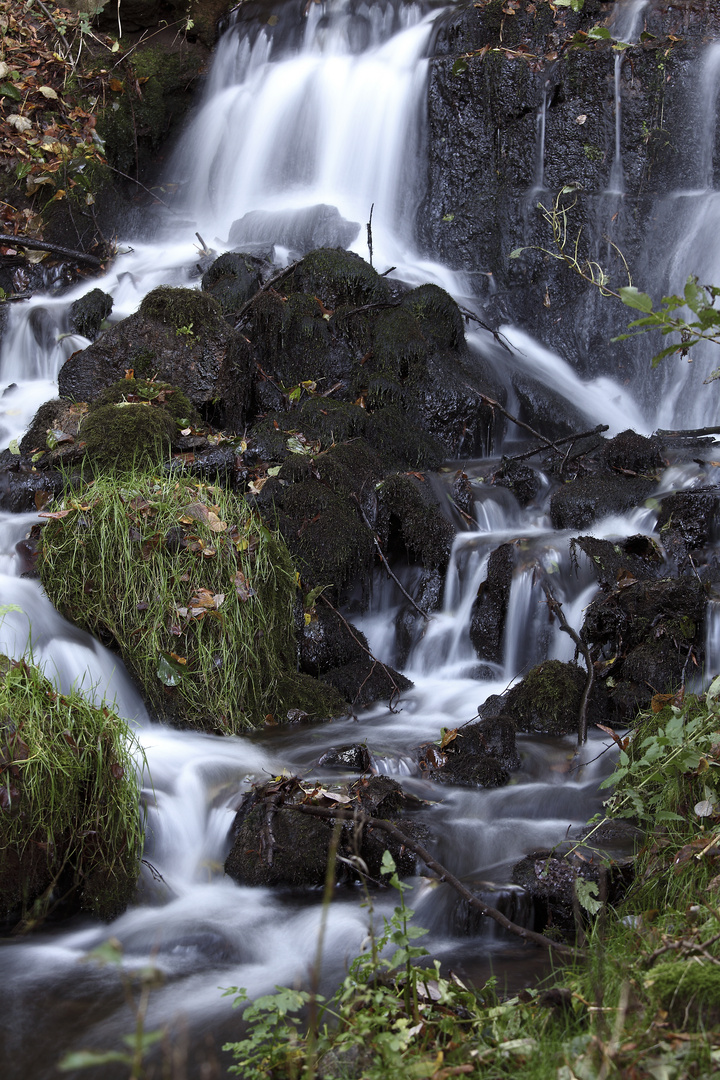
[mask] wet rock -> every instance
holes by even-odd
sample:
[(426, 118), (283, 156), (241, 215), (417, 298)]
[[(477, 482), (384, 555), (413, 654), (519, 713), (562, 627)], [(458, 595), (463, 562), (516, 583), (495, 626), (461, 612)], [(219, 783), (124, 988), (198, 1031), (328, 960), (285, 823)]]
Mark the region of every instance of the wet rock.
[(339, 747), (332, 747), (317, 760), (317, 767), (334, 768), (363, 773), (369, 772), (372, 768), (372, 757), (366, 745), (362, 744), (351, 744)]
[(472, 483), (465, 472), (459, 469), (452, 482), (451, 493), (454, 504), (460, 510), (462, 514), (474, 521), (474, 511), (475, 495)]
[(639, 534), (634, 536), (613, 541), (599, 539), (591, 536), (581, 536), (573, 539), (571, 543), (572, 549), (578, 548), (584, 552), (599, 583), (607, 590), (632, 584), (634, 580), (658, 579), (662, 574), (665, 565), (662, 553), (651, 537)]
[(637, 477), (623, 477), (609, 474), (580, 477), (564, 485), (554, 492), (550, 501), (550, 514), (553, 527), (557, 529), (583, 529), (594, 521), (610, 514), (622, 514), (644, 503), (653, 492), (655, 485), (653, 480)]
[[(302, 801), (307, 793), (292, 781), (282, 781), (283, 791), (279, 793), (276, 785), (267, 785), (245, 795), (237, 812), (233, 828), (233, 845), (225, 863), (225, 872), (237, 882), (249, 885), (321, 886), (325, 881), (334, 821), (307, 816), (288, 808), (288, 804)], [(370, 875), (369, 884), (377, 884), (384, 850), (390, 850), (401, 874), (415, 873), (417, 857), (399, 841), (386, 833), (367, 825), (358, 836), (353, 822), (345, 822), (341, 830), (334, 878), (339, 882), (356, 881), (360, 876), (352, 863), (359, 855)], [(371, 777), (361, 779), (339, 791), (342, 809), (357, 807), (369, 816), (389, 819), (419, 843), (427, 842), (427, 827), (402, 815), (422, 807), (423, 802), (405, 793), (397, 782), (387, 777)], [(327, 807), (337, 808), (338, 802), (331, 797), (321, 801)]]
[(8, 450), (0, 453), (0, 509), (13, 513), (24, 513), (36, 510), (61, 492), (65, 486), (67, 479), (61, 472), (54, 470), (33, 472), (28, 459), (24, 459), (19, 467), (17, 458), (13, 459)]
[(583, 853), (558, 855), (557, 850), (539, 850), (529, 854), (515, 865), (512, 872), (512, 880), (526, 890), (535, 903), (536, 919), (541, 928), (554, 927), (567, 934), (572, 934), (577, 929), (577, 920), (588, 919), (575, 897), (576, 881), (581, 880), (594, 883), (597, 890), (593, 897), (615, 903), (622, 898), (633, 878), (632, 859), (626, 858), (608, 868), (593, 862)]
[(582, 636), (590, 646), (597, 679), (604, 682), (618, 720), (627, 722), (633, 719), (638, 709), (647, 708), (653, 694), (674, 690), (680, 685), (691, 655), (701, 667), (704, 654), (704, 618), (706, 599), (703, 587), (695, 577), (664, 579), (656, 581), (639, 581), (596, 598), (587, 609)]
[(373, 658), (367, 656), (339, 667), (327, 669), (323, 674), (323, 681), (334, 687), (346, 701), (355, 707), (362, 707), (376, 701), (391, 700), (412, 687), (413, 683), (403, 675), (387, 665), (381, 663)]
[(512, 383), (520, 406), (518, 418), (549, 439), (554, 440), (585, 430), (588, 426), (587, 416), (570, 404), (566, 398), (524, 372), (513, 374)]
[(437, 570), (423, 570), (417, 587), (408, 589), (416, 602), (417, 608), (407, 603), (400, 609), (395, 619), (395, 645), (396, 649), (395, 664), (404, 668), (412, 649), (420, 640), (427, 626), (427, 621), (420, 612), (424, 612), (429, 615), (440, 607), (444, 582), (444, 576)]
[(601, 459), (607, 468), (611, 468), (627, 474), (655, 475), (665, 464), (662, 457), (662, 442), (657, 436), (645, 437), (631, 430), (626, 430), (605, 443), (601, 455)]
[(145, 296), (138, 312), (105, 331), (86, 349), (71, 356), (59, 371), (59, 390), (62, 397), (91, 402), (107, 387), (124, 377), (127, 370), (132, 369), (136, 378), (158, 378), (182, 389), (197, 409), (212, 409), (225, 367), (244, 369), (249, 361), (246, 342), (224, 322), (220, 308), (211, 297), (195, 290), (177, 289), (162, 286)]
[(502, 786), (508, 782), (511, 773), (521, 767), (515, 739), (516, 726), (511, 716), (499, 715), (462, 726), (453, 737), (453, 733), (447, 733), (443, 741), (445, 745), (425, 744), (416, 751), (418, 763), (424, 775), (436, 782), (461, 786), (490, 788)]
[(492, 475), (492, 484), (497, 487), (502, 487), (512, 491), (521, 507), (525, 507), (532, 503), (541, 488), (541, 481), (537, 473), (529, 466), (518, 461), (503, 461), (500, 468)]
[[(233, 448), (213, 447), (209, 449), (200, 449), (193, 452), (190, 460), (174, 459), (166, 464), (166, 470), (193, 476), (210, 483), (219, 483), (226, 487), (231, 488), (243, 486), (247, 478), (247, 470), (242, 467)], [(179, 451), (183, 449), (182, 443), (179, 439), (175, 444), (175, 449)]]
[(202, 279), (202, 288), (217, 301), (224, 315), (237, 315), (242, 307), (260, 288), (262, 281), (262, 272), (268, 265), (262, 260), (253, 255), (238, 253), (225, 253), (215, 260), (204, 273)]
[(494, 663), (502, 663), (504, 630), (516, 556), (516, 549), (514, 543), (507, 543), (494, 550), (488, 559), (487, 578), (481, 583), (471, 611), (470, 637), (479, 658)]
[(366, 658), (369, 648), (366, 637), (360, 630), (348, 623), (336, 612), (319, 602), (309, 623), (302, 619), (302, 628), (299, 635), (299, 662), (301, 671), (314, 676), (319, 676), (329, 669)]
[[(556, 660), (548, 660), (531, 669), (522, 681), (501, 696), (502, 709), (515, 722), (518, 731), (558, 736), (577, 733), (581, 700), (587, 677), (585, 670), (572, 663), (566, 663)], [(607, 722), (603, 690), (594, 684), (588, 706), (588, 723)], [(482, 714), (491, 715), (486, 710), (491, 705), (487, 702)]]
[(427, 482), (416, 477), (403, 474), (388, 477), (377, 486), (377, 517), (376, 526), (385, 553), (390, 556), (394, 554), (402, 557), (406, 560), (419, 562), (427, 569), (444, 569), (447, 564), (455, 535), (455, 529), (441, 511), (433, 493)]
[(348, 248), (353, 242), (361, 229), (359, 223), (346, 221), (335, 207), (323, 204), (296, 210), (266, 211), (258, 210), (249, 212), (232, 224), (229, 231), (228, 244), (237, 248), (250, 244), (262, 245), (277, 244), (303, 255), (318, 248)]
[(662, 499), (657, 521), (657, 528), (667, 551), (678, 563), (683, 570), (689, 569), (688, 556), (714, 542), (718, 534), (718, 510), (720, 499), (720, 488), (710, 488), (676, 492)]
[(96, 338), (100, 331), (103, 321), (107, 319), (113, 308), (113, 298), (98, 288), (95, 288), (71, 304), (69, 319), (71, 331), (92, 341)]

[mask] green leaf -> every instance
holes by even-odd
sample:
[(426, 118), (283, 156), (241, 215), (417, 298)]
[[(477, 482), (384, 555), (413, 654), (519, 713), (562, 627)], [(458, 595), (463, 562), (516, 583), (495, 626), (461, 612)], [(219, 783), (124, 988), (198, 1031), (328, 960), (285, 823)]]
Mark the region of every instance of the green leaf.
[(602, 903), (599, 899), (599, 892), (597, 882), (580, 877), (577, 877), (574, 884), (578, 901), (583, 908), (591, 914), (596, 914), (598, 910), (602, 907)]
[(587, 38), (593, 40), (610, 40), (611, 36), (610, 31), (607, 27), (598, 25), (591, 28), (587, 31)]
[[(652, 367), (656, 367), (664, 358), (677, 352), (682, 348), (682, 344), (676, 344), (663, 349), (652, 358)], [(718, 373), (720, 373), (720, 369), (718, 369)]]
[(390, 852), (386, 849), (383, 854), (380, 871), (381, 874), (393, 874), (396, 870), (396, 864)]
[(627, 286), (619, 288), (619, 294), (623, 303), (632, 308), (649, 313), (653, 313), (653, 303), (651, 298), (648, 294), (641, 292), (634, 286)]
[(115, 1062), (132, 1065), (133, 1061), (132, 1056), (119, 1051), (96, 1052), (92, 1051), (78, 1051), (67, 1055), (59, 1062), (57, 1067), (61, 1071), (68, 1071), (98, 1066)]
[(0, 96), (4, 96), (13, 99), (11, 100), (22, 101), (22, 93), (11, 83), (6, 83), (0, 84)]
[(520, 257), (524, 252), (527, 248), (521, 247), (512, 250), (509, 255), (509, 259), (516, 259)]
[(698, 287), (697, 279), (690, 275), (687, 281), (684, 291), (684, 298), (687, 305), (695, 314), (699, 314), (701, 308), (707, 306), (706, 300), (702, 289)]
[(462, 58), (458, 58), (454, 63), (451, 70), (451, 75), (457, 75), (462, 74), (467, 71), (468, 67), (467, 61)]
[(10, 453), (16, 456), (19, 456), (21, 452), (18, 443), (17, 438), (10, 440), (8, 447)]

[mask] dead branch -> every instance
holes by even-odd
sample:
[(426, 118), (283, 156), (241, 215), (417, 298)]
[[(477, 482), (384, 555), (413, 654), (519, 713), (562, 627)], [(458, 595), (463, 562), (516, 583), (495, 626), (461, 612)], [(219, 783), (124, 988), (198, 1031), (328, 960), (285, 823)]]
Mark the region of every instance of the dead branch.
[(563, 611), (562, 605), (554, 596), (547, 582), (543, 580), (542, 587), (546, 596), (550, 612), (558, 619), (561, 629), (569, 635), (583, 655), (587, 668), (587, 676), (581, 699), (578, 720), (578, 746), (583, 745), (587, 740), (587, 709), (589, 697), (594, 678), (594, 670), (588, 647), (577, 632), (568, 623)]
[[(567, 443), (572, 443), (578, 440), (596, 435), (608, 430), (608, 425), (601, 424), (590, 430), (563, 437), (556, 440), (553, 445), (556, 448)], [(529, 458), (547, 450), (547, 446), (543, 445), (534, 449), (506, 457), (504, 461), (517, 461)]]
[[(529, 432), (535, 438), (539, 439), (546, 445), (543, 447), (558, 450), (558, 443), (552, 441), (541, 434), (527, 424), (511, 414), (497, 401), (482, 393), (478, 393), (478, 397), (482, 403), (487, 405), (494, 410), (496, 409), (511, 422), (517, 426)], [(472, 390), (472, 386), (467, 388)]]
[(0, 243), (29, 249), (43, 251), (90, 265), (99, 269), (103, 268), (103, 261), (95, 256), (63, 247), (20, 234), (15, 236), (11, 235), (0, 234)]
[(501, 333), (488, 325), (473, 312), (466, 308), (458, 305), (461, 313), (466, 320), (471, 320), (477, 323), (483, 329), (492, 335), (498, 344), (509, 353), (512, 353), (512, 349)]
[(229, 313), (228, 317), (232, 317), (236, 319), (235, 328), (238, 328), (243, 315), (252, 305), (260, 295), (267, 291), (286, 277), (297, 267), (302, 260), (297, 260), (284, 269), (267, 280), (240, 308), (238, 312)]
[(373, 668), (361, 685), (361, 690), (376, 665), (380, 666), (391, 683), (394, 689), (394, 693), (399, 697), (402, 691), (394, 679), (392, 671), (376, 657), (366, 645), (359, 638), (351, 625), (344, 617), (339, 610), (334, 607), (323, 593), (320, 593), (318, 599), (321, 599), (340, 619), (356, 643), (367, 655), (373, 663)]
[(720, 427), (715, 426), (696, 429), (687, 429), (677, 430), (659, 429), (654, 433), (659, 436), (670, 437), (686, 437), (691, 438), (715, 435), (720, 433)]
[(375, 531), (372, 527), (363, 509), (359, 499), (355, 496), (359, 510), (364, 522), (372, 534), (375, 546), (385, 570), (401, 591), (406, 598), (422, 618), (429, 622), (431, 617), (421, 608), (407, 591), (391, 569), (387, 559), (383, 552), (377, 535)]
[(360, 821), (361, 825), (369, 829), (376, 828), (392, 836), (412, 851), (437, 875), (439, 880), (448, 883), (468, 904), (496, 922), (505, 929), (527, 941), (549, 949), (557, 955), (568, 958), (576, 958), (579, 951), (570, 946), (551, 940), (543, 935), (514, 923), (497, 909), (486, 904), (474, 894), (453, 874), (430, 854), (425, 848), (405, 834), (402, 830), (387, 820), (340, 809), (327, 809), (306, 804), (293, 804), (285, 803), (282, 808), (330, 820)]

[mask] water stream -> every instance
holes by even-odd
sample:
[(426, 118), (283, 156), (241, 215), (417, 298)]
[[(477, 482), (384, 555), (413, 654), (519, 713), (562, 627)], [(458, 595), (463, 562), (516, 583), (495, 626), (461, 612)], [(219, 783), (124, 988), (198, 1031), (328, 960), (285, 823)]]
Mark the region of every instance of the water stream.
[[(395, 775), (432, 805), (423, 811), (439, 855), (459, 876), (501, 899), (519, 920), (528, 916), (509, 877), (514, 860), (536, 847), (553, 844), (599, 809), (598, 780), (611, 766), (602, 740), (593, 735), (582, 760), (572, 761), (573, 741), (520, 738), (522, 766), (507, 788), (491, 791), (441, 788), (419, 778), (406, 752), (475, 716), (479, 705), (546, 656), (570, 659), (573, 644), (549, 620), (532, 568), (539, 564), (552, 574), (569, 620), (577, 627), (596, 587), (586, 564), (571, 568), (567, 535), (553, 532), (548, 517), (546, 480), (534, 506), (524, 512), (506, 491), (477, 488), (476, 529), (458, 535), (445, 584), (443, 605), (411, 652), (404, 669), (415, 684), (393, 711), (382, 705), (331, 723), (224, 739), (164, 729), (153, 723), (117, 658), (60, 619), (34, 583), (20, 578), (14, 550), (35, 516), (0, 516), (0, 583), (3, 603), (19, 606), (0, 625), (0, 651), (31, 654), (64, 686), (76, 684), (98, 700), (105, 696), (136, 723), (148, 765), (145, 794), (148, 811), (146, 858), (137, 903), (109, 927), (85, 920), (0, 944), (4, 1077), (49, 1080), (61, 1053), (83, 1046), (111, 1048), (133, 1027), (117, 971), (87, 961), (89, 952), (111, 936), (121, 941), (127, 968), (151, 962), (164, 971), (165, 984), (153, 993), (147, 1027), (169, 1025), (187, 1052), (187, 1076), (214, 1077), (219, 1046), (235, 1030), (233, 1014), (218, 988), (238, 984), (254, 994), (309, 978), (321, 915), (318, 896), (237, 886), (221, 872), (238, 795), (250, 779), (286, 771), (324, 775), (314, 764), (327, 747), (366, 740), (378, 770)], [(284, 14), (276, 28), (240, 22), (221, 39), (203, 97), (172, 166), (183, 179), (183, 212), (192, 223), (177, 240), (177, 224), (160, 220), (155, 240), (132, 241), (132, 252), (119, 257), (101, 284), (115, 299), (114, 317), (125, 316), (157, 283), (190, 284), (197, 257), (194, 230), (221, 252), (234, 222), (255, 211), (273, 211), (277, 259), (286, 258), (301, 210), (329, 204), (359, 228), (352, 249), (367, 255), (364, 225), (373, 204), (375, 266), (398, 266), (397, 277), (410, 283), (434, 281), (461, 298), (470, 292), (463, 275), (417, 256), (413, 241), (428, 55), (436, 11), (420, 5), (329, 2), (309, 5), (304, 20)], [(5, 445), (23, 431), (38, 404), (54, 394), (58, 366), (82, 341), (64, 338), (68, 303), (94, 283), (86, 283), (60, 298), (38, 297), (26, 306), (15, 305), (0, 353), (0, 388), (17, 383), (0, 406), (0, 438)], [(532, 977), (536, 957), (492, 925), (480, 926), (448, 890), (418, 878), (412, 901), (419, 923), (431, 929), (428, 948), (456, 970), (481, 978), (494, 965), (513, 985)], [(605, 377), (583, 382), (563, 358), (509, 326), (512, 359), (582, 410), (589, 422), (649, 432), (659, 414), (632, 388)], [(490, 552), (505, 540), (522, 538), (526, 555), (513, 581), (503, 662), (480, 665), (468, 635), (470, 610)], [(338, 979), (366, 936), (367, 918), (357, 890), (348, 889), (330, 906), (322, 974), (328, 986)], [(404, 600), (393, 584), (378, 578), (369, 609), (357, 618), (377, 655), (395, 663), (394, 619)], [(597, 536), (620, 537), (654, 530), (654, 511), (642, 510), (595, 524)], [(720, 662), (718, 615), (714, 613), (707, 630), (713, 664)], [(668, 477), (667, 487), (706, 482), (701, 469)], [(483, 334), (468, 334), (474, 346), (494, 355)], [(538, 176), (541, 186), (544, 119), (540, 117)], [(262, 219), (255, 217), (256, 240), (264, 241)], [(393, 898), (379, 896), (376, 907), (387, 910)], [(464, 462), (472, 477), (484, 464)]]

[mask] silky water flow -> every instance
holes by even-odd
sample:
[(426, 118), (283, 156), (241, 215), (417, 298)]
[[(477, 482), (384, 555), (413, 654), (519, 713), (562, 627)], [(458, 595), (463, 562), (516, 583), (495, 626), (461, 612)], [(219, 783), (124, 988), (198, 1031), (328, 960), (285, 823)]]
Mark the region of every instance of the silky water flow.
[[(431, 804), (424, 812), (438, 856), (460, 877), (520, 922), (530, 917), (522, 892), (509, 883), (512, 864), (530, 850), (555, 844), (600, 808), (599, 780), (612, 768), (605, 742), (594, 733), (581, 756), (573, 759), (574, 741), (519, 737), (522, 766), (508, 786), (494, 791), (440, 787), (420, 778), (407, 751), (475, 717), (479, 706), (545, 657), (572, 658), (572, 641), (551, 624), (533, 568), (543, 566), (572, 625), (578, 628), (596, 587), (583, 555), (573, 568), (566, 534), (552, 531), (547, 510), (548, 483), (543, 478), (536, 503), (523, 511), (508, 492), (476, 486), (475, 528), (457, 534), (441, 605), (403, 666), (415, 685), (391, 708), (379, 705), (332, 723), (232, 738), (173, 731), (153, 722), (117, 658), (58, 617), (35, 582), (20, 578), (13, 548), (36, 519), (34, 514), (0, 517), (0, 583), (4, 605), (18, 605), (0, 624), (0, 652), (31, 654), (62, 687), (78, 686), (97, 700), (115, 700), (121, 714), (133, 720), (147, 758), (144, 795), (147, 812), (146, 859), (136, 902), (110, 926), (86, 920), (0, 943), (3, 1076), (49, 1080), (62, 1053), (74, 1048), (113, 1049), (133, 1027), (117, 971), (87, 960), (91, 951), (111, 937), (121, 942), (126, 969), (153, 963), (166, 978), (151, 997), (146, 1030), (166, 1025), (188, 1045), (188, 1073), (238, 1030), (221, 986), (244, 986), (251, 996), (309, 979), (321, 918), (319, 897), (238, 886), (222, 874), (237, 797), (252, 780), (286, 771), (331, 779), (313, 764), (328, 747), (366, 740), (376, 771), (392, 775)], [(420, 257), (413, 246), (413, 220), (418, 201), (428, 57), (437, 10), (414, 4), (348, 4), (328, 0), (286, 28), (289, 6), (280, 9), (283, 35), (251, 22), (231, 26), (220, 41), (199, 109), (177, 151), (173, 167), (184, 182), (182, 213), (191, 221), (187, 242), (175, 240), (177, 225), (161, 222), (154, 242), (131, 240), (101, 282), (115, 298), (114, 318), (128, 315), (157, 284), (193, 284), (195, 228), (219, 252), (226, 249), (231, 225), (244, 217), (262, 240), (263, 212), (272, 215), (277, 260), (285, 258), (308, 208), (332, 205), (348, 222), (365, 222), (372, 204), (375, 265), (414, 285), (432, 280), (468, 303), (469, 290), (463, 275)], [(39, 404), (55, 394), (58, 366), (85, 341), (66, 337), (68, 304), (95, 283), (86, 282), (61, 298), (43, 297), (13, 307), (0, 354), (0, 386), (15, 385), (3, 398), (0, 432), (4, 445), (21, 434)], [(449, 889), (420, 876), (409, 899), (418, 923), (429, 928), (426, 948), (449, 966), (478, 980), (494, 971), (515, 986), (533, 978), (536, 955), (490, 923), (480, 925)], [(524, 367), (612, 434), (628, 427), (651, 432), (659, 415), (639, 393), (604, 376), (583, 382), (569, 363), (518, 329), (505, 327), (513, 354), (502, 353), (502, 363)], [(469, 638), (470, 611), (490, 553), (501, 543), (523, 537), (527, 556), (513, 578), (502, 664), (480, 665)], [(367, 915), (353, 889), (335, 897), (327, 917), (321, 976), (329, 988), (340, 979), (367, 934)], [(377, 657), (396, 664), (394, 620), (405, 602), (398, 589), (378, 572), (368, 610), (351, 616), (364, 630)], [(642, 509), (594, 524), (594, 535), (611, 538), (653, 532), (655, 511)], [(698, 486), (707, 480), (700, 465), (667, 474), (666, 488)], [(720, 618), (714, 614), (708, 634), (711, 666), (720, 658)], [(480, 331), (468, 333), (473, 346), (492, 358), (497, 347)], [(709, 179), (697, 197), (715, 213), (717, 197)], [(375, 901), (378, 912), (389, 911), (394, 899), (380, 893)], [(367, 256), (363, 226), (352, 248)], [(471, 477), (490, 463), (462, 462)], [(411, 589), (411, 570), (397, 569)]]

